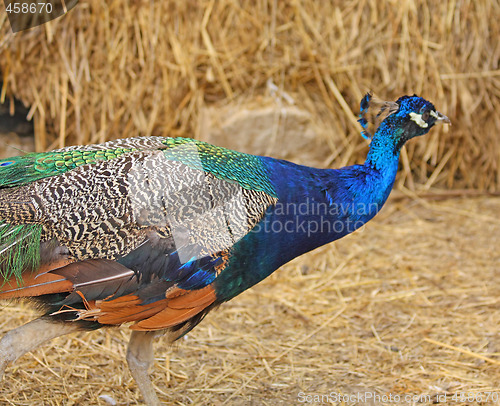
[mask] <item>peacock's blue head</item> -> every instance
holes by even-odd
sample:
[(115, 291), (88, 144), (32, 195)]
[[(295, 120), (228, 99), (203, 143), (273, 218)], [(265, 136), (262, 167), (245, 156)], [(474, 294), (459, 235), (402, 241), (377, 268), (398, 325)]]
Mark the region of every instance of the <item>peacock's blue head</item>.
[(364, 128), (363, 135), (368, 138), (372, 138), (368, 128), (371, 123), (373, 126), (373, 138), (383, 138), (390, 142), (394, 147), (394, 152), (398, 152), (401, 148), (409, 139), (426, 134), (435, 124), (446, 123), (450, 124), (450, 120), (444, 115), (437, 111), (432, 103), (422, 98), (415, 95), (411, 96), (404, 96), (400, 98), (395, 102), (389, 102), (383, 101), (373, 98), (371, 94), (367, 94), (361, 101), (361, 111), (359, 121)]

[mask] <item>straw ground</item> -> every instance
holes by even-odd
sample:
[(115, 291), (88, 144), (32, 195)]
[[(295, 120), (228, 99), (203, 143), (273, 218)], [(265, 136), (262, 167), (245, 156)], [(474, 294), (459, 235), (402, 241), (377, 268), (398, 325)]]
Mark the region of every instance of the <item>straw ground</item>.
[[(491, 197), (442, 200), (412, 200), (400, 194), (392, 198), (378, 217), (355, 234), (295, 260), (262, 283), (211, 313), (200, 326), (171, 349), (158, 340), (153, 379), (163, 402), (175, 405), (218, 405), (337, 404), (342, 403), (300, 402), (308, 396), (338, 394), (353, 396), (368, 393), (372, 396), (400, 396), (401, 404), (430, 404), (440, 399), (443, 404), (478, 404), (475, 400), (492, 392), (490, 403), (500, 392), (499, 265), (500, 199)], [(0, 403), (7, 405), (106, 405), (111, 398), (119, 405), (140, 404), (138, 391), (125, 366), (125, 351), (129, 331), (124, 327), (78, 334), (56, 340), (17, 361), (7, 372), (0, 393)], [(31, 319), (36, 313), (20, 303), (5, 306), (0, 313), (0, 331), (6, 331)], [(469, 397), (460, 402), (460, 392)]]

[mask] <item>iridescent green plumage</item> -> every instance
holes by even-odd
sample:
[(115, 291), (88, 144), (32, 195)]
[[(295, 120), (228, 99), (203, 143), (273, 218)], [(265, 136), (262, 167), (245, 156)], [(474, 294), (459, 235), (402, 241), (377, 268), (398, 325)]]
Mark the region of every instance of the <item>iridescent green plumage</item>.
[(187, 138), (166, 138), (162, 143), (169, 148), (165, 150), (165, 156), (170, 160), (179, 161), (194, 169), (203, 170), (211, 173), (219, 179), (237, 182), (242, 187), (248, 190), (265, 192), (271, 196), (276, 197), (276, 192), (271, 184), (267, 181), (268, 175), (259, 157), (219, 147), (203, 142)]
[(14, 157), (8, 159), (0, 160), (0, 187), (9, 187), (25, 185), (37, 180), (52, 176), (61, 174), (82, 165), (93, 164), (100, 160), (110, 160), (129, 152), (134, 151), (131, 149), (116, 148), (118, 149), (112, 149), (89, 151), (72, 150), (41, 153), (35, 153)]
[(2, 221), (0, 224), (0, 268), (1, 284), (14, 276), (20, 284), (22, 281), (22, 271), (26, 269), (35, 269), (39, 266), (40, 257), (39, 253), (40, 249), (40, 241), (42, 230), (42, 226), (38, 224), (9, 224)]
[[(162, 149), (167, 159), (181, 162), (192, 168), (212, 173), (217, 178), (236, 182), (247, 190), (262, 191), (275, 197), (276, 193), (272, 185), (267, 182), (262, 182), (268, 177), (262, 164), (258, 157), (187, 138), (165, 138), (157, 137), (158, 141), (157, 149)], [(59, 175), (80, 166), (94, 164), (100, 160), (111, 160), (124, 154), (143, 149), (140, 143), (140, 137), (137, 143), (133, 148), (113, 148), (111, 141), (106, 149), (90, 149), (86, 146), (79, 149), (70, 148), (46, 153), (34, 153), (2, 160), (0, 160), (0, 187), (11, 187), (25, 185), (37, 180), (52, 176)], [(147, 137), (144, 141), (150, 141)], [(146, 145), (144, 149), (150, 149)]]

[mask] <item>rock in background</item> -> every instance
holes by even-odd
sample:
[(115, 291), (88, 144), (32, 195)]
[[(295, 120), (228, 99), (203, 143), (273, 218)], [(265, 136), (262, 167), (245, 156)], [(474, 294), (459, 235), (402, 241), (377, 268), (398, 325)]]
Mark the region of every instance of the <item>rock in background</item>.
[(35, 151), (34, 130), (33, 122), (27, 120), (28, 110), (18, 101), (12, 99), (0, 105), (0, 159), (23, 154)]
[(272, 98), (263, 98), (258, 100), (241, 104), (234, 103), (220, 108), (212, 107), (204, 107), (200, 112), (197, 139), (243, 152), (290, 160), (300, 164), (312, 166), (323, 166), (329, 154), (329, 149), (321, 146), (326, 143), (318, 128), (316, 128), (309, 113), (293, 105), (285, 105)]

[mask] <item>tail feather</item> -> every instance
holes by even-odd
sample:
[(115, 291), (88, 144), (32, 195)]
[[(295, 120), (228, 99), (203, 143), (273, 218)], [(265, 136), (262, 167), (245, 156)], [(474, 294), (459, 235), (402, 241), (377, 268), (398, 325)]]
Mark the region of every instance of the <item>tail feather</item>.
[(81, 301), (81, 294), (87, 301), (100, 300), (111, 297), (117, 297), (133, 292), (137, 287), (137, 280), (134, 276), (134, 271), (112, 260), (101, 259), (99, 260), (89, 260), (73, 263), (50, 272), (63, 277), (72, 282), (73, 288), (73, 292), (57, 304), (66, 305), (76, 303)]
[(42, 226), (38, 224), (31, 224), (11, 225), (2, 221), (0, 231), (0, 286), (10, 280), (15, 279), (20, 287), (23, 283), (23, 273), (27, 270), (33, 271), (39, 267), (40, 259), (40, 243), (42, 231)]
[(0, 288), (0, 299), (6, 299), (28, 297), (35, 297), (50, 294), (66, 292), (70, 292), (73, 288), (73, 283), (62, 276), (50, 272), (56, 269), (68, 265), (69, 261), (66, 259), (64, 260), (56, 261), (42, 265), (36, 272), (24, 272), (22, 282), (18, 281), (16, 276), (12, 274), (9, 279), (5, 280), (3, 284)]
[(137, 288), (137, 283), (133, 271), (113, 261), (107, 260), (90, 260), (71, 263), (66, 259), (61, 261), (45, 264), (32, 273), (23, 272), (21, 283), (14, 275), (5, 281), (0, 290), (0, 299), (11, 298), (32, 297), (60, 293), (68, 293), (63, 300), (49, 304), (56, 305), (67, 305), (81, 302), (83, 296), (87, 301), (100, 300), (129, 293)]

